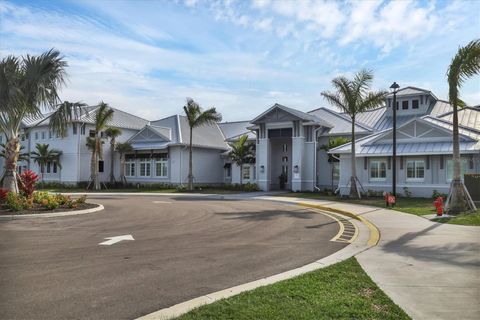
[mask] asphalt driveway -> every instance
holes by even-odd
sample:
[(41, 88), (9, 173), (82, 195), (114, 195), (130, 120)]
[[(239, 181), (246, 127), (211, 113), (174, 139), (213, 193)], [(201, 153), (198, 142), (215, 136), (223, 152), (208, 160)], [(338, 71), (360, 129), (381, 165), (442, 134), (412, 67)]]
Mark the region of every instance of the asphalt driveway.
[[(338, 223), (326, 216), (293, 205), (251, 200), (234, 201), (176, 197), (140, 196), (133, 197), (117, 196), (95, 198), (91, 195), (88, 200), (105, 205), (104, 212), (68, 217), (5, 221), (0, 222), (0, 319), (131, 319), (192, 298), (295, 268), (329, 255), (347, 244), (329, 241), (339, 230)], [(132, 235), (135, 241), (123, 241), (109, 246), (99, 245), (106, 237)]]

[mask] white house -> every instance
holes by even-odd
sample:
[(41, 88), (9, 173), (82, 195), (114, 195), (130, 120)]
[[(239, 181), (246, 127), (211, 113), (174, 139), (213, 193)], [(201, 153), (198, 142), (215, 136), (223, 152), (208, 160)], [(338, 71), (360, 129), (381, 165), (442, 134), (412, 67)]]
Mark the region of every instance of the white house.
[[(342, 113), (326, 108), (319, 108), (306, 113), (277, 103), (252, 120), (248, 121), (227, 122), (195, 128), (193, 132), (193, 167), (194, 183), (216, 185), (239, 183), (241, 175), (244, 183), (256, 183), (261, 190), (274, 190), (280, 188), (280, 175), (286, 178), (286, 188), (295, 191), (312, 191), (325, 188), (337, 190), (342, 194), (348, 194), (350, 173), (350, 143), (338, 147), (327, 152), (323, 147), (331, 139), (337, 137), (350, 138), (352, 124), (349, 117)], [(439, 99), (430, 91), (413, 87), (407, 87), (397, 92), (397, 189), (400, 193), (404, 187), (415, 196), (431, 196), (433, 190), (447, 192), (452, 174), (452, 109), (448, 102)], [(186, 183), (188, 175), (189, 126), (184, 116), (176, 115), (154, 121), (149, 121), (116, 109), (110, 125), (122, 129), (122, 135), (116, 141), (129, 141), (135, 150), (127, 155), (125, 169), (128, 181), (134, 183), (160, 183), (177, 185)], [(73, 184), (90, 179), (90, 154), (85, 145), (87, 136), (92, 133), (95, 107), (90, 107), (69, 127), (67, 138), (56, 137), (48, 129), (48, 114), (40, 119), (25, 119), (21, 139), (26, 152), (33, 151), (36, 143), (48, 143), (50, 147), (62, 150), (61, 169), (53, 163), (47, 167), (46, 180)], [(392, 97), (388, 96), (383, 107), (360, 114), (356, 120), (356, 158), (357, 174), (364, 190), (382, 191), (390, 189), (392, 172), (392, 129)], [(459, 111), (460, 135), (463, 173), (480, 173), (480, 108), (476, 106)], [(242, 171), (228, 158), (229, 144), (244, 134), (248, 135), (248, 140), (255, 145), (256, 155), (254, 163), (245, 164)], [(100, 177), (104, 181), (109, 180), (110, 162), (109, 146), (106, 141)], [(38, 166), (31, 161), (20, 164), (20, 170), (30, 168), (38, 172)], [(115, 177), (119, 177), (119, 155), (115, 153)], [(0, 136), (0, 144), (6, 138)]]

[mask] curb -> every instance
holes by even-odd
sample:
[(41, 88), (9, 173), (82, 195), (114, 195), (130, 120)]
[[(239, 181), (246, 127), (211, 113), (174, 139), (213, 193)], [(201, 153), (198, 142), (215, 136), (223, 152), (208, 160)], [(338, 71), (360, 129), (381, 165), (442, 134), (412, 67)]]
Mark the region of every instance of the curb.
[(328, 256), (303, 266), (274, 275), (250, 282), (205, 295), (177, 304), (137, 318), (136, 320), (159, 320), (172, 319), (204, 305), (239, 294), (243, 292), (253, 290), (257, 288), (293, 278), (297, 276), (329, 266), (347, 259), (360, 253), (376, 245), (379, 240), (379, 231), (373, 224), (366, 219), (353, 213), (337, 209), (315, 204), (291, 201), (289, 203), (312, 208), (320, 209), (346, 215), (365, 224), (370, 231), (370, 235), (366, 245), (360, 245), (353, 242), (342, 249)]
[(367, 243), (369, 247), (377, 245), (379, 241), (380, 237), (380, 230), (372, 223), (367, 219), (361, 216), (351, 212), (322, 205), (305, 202), (295, 202), (296, 204), (307, 207), (319, 209), (333, 212), (347, 216), (360, 221), (368, 227), (370, 231), (370, 237)]
[(71, 216), (91, 213), (98, 212), (104, 210), (104, 206), (100, 204), (94, 203), (90, 203), (97, 205), (97, 207), (88, 209), (72, 211), (57, 212), (49, 213), (32, 214), (16, 215), (0, 215), (0, 221), (20, 220), (24, 219), (45, 218), (54, 217)]

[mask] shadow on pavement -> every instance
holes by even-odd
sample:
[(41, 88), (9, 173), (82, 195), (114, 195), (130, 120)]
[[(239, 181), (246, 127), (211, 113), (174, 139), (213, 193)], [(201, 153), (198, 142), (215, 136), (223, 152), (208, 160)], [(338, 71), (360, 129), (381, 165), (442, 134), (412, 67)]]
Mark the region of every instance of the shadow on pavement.
[(435, 261), (456, 266), (469, 266), (480, 267), (480, 257), (477, 253), (480, 252), (480, 243), (470, 242), (464, 242), (452, 244), (450, 243), (441, 243), (430, 245), (421, 246), (417, 244), (409, 243), (420, 237), (424, 236), (431, 231), (441, 226), (441, 224), (435, 224), (418, 232), (409, 232), (397, 239), (389, 242), (384, 245), (382, 250), (388, 253), (394, 253), (403, 256), (431, 262)]
[(281, 210), (269, 210), (250, 212), (232, 212), (216, 213), (214, 214), (224, 216), (224, 220), (241, 220), (262, 221), (271, 220), (282, 217), (286, 217), (302, 219), (312, 219), (314, 215), (318, 215), (316, 213), (312, 213), (302, 209), (297, 210), (291, 210), (287, 211)]

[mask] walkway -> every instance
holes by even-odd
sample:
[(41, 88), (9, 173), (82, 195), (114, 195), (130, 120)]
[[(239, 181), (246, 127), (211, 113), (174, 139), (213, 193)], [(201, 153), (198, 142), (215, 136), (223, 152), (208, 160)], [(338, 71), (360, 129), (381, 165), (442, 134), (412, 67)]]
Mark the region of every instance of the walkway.
[(380, 229), (381, 237), (378, 245), (357, 255), (357, 259), (368, 274), (391, 299), (401, 307), (414, 319), (480, 319), (480, 248), (480, 228), (435, 223), (420, 217), (381, 208), (326, 201), (301, 199), (295, 198), (263, 197), (272, 199), (315, 203), (361, 215), (376, 225)]

